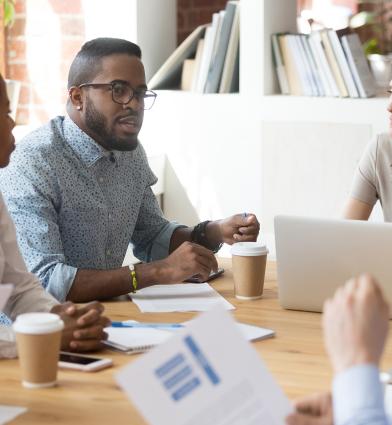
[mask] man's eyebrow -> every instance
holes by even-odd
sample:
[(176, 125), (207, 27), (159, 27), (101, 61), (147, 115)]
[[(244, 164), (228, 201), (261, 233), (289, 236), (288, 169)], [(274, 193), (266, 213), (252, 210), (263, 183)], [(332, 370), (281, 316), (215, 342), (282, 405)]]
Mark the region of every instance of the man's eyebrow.
[(111, 83), (120, 83), (128, 85), (130, 85), (129, 82), (128, 82), (124, 80), (118, 79), (114, 79), (116, 80), (112, 80)]
[[(117, 80), (112, 80), (111, 83), (119, 83), (127, 85), (131, 87), (132, 87), (128, 81), (119, 79), (115, 79)], [(136, 89), (140, 89), (147, 90), (147, 86), (146, 84), (142, 84), (138, 86), (137, 85)]]

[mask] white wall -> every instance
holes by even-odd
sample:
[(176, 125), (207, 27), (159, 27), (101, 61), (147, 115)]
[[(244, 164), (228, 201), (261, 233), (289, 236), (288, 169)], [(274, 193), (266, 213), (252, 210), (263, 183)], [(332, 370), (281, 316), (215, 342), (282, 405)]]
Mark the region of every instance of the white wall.
[(86, 41), (97, 37), (114, 37), (123, 38), (136, 43), (141, 47), (146, 71), (147, 82), (176, 47), (176, 30), (177, 26), (176, 19), (176, 0), (115, 0), (110, 3), (94, 0), (83, 0), (83, 8), (85, 15)]
[(164, 152), (167, 156), (164, 209), (168, 218), (191, 225), (201, 220), (221, 218), (239, 212), (256, 212), (262, 223), (262, 236), (269, 244), (274, 253), (273, 226), (274, 216), (278, 214), (294, 214), (312, 216), (337, 217), (341, 215), (343, 205), (350, 188), (354, 170), (365, 146), (373, 134), (387, 128), (386, 99), (370, 99), (366, 100), (293, 98), (268, 96), (263, 98), (260, 108), (256, 108), (241, 95), (198, 95), (181, 92), (160, 91), (153, 110), (146, 112), (144, 125), (140, 138), (148, 152)]

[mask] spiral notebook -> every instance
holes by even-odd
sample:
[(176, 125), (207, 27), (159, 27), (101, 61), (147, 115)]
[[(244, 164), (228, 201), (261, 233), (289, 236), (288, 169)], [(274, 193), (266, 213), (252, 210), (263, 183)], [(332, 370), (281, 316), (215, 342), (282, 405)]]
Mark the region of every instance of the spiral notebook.
[(104, 329), (108, 334), (108, 340), (103, 342), (107, 347), (124, 353), (131, 354), (144, 352), (162, 343), (172, 336), (172, 332), (168, 330), (144, 328), (120, 328), (108, 327)]
[[(172, 336), (177, 330), (146, 328), (126, 328), (108, 327), (104, 329), (108, 334), (108, 340), (103, 342), (108, 348), (128, 354), (134, 354), (144, 352), (162, 343)], [(260, 340), (274, 336), (275, 332), (273, 330), (251, 325), (240, 323), (237, 324), (245, 339), (252, 341)], [(130, 321), (126, 321), (123, 323), (137, 323), (131, 320)], [(191, 322), (183, 322), (185, 326)]]

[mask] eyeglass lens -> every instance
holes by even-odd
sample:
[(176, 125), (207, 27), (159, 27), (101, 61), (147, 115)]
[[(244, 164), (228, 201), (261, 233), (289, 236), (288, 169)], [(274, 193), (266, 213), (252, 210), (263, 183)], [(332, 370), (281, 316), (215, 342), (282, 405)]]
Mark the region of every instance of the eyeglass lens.
[(112, 86), (112, 91), (113, 101), (122, 104), (126, 104), (130, 102), (132, 98), (136, 98), (139, 103), (143, 106), (143, 109), (148, 110), (153, 106), (155, 99), (155, 95), (153, 92), (146, 90), (133, 90), (129, 85), (120, 83), (113, 83)]

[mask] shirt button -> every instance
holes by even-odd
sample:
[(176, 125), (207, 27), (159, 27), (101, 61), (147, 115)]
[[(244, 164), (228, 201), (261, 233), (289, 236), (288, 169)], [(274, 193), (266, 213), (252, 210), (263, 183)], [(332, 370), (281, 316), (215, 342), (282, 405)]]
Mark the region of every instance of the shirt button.
[(101, 176), (99, 179), (99, 183), (100, 181), (102, 183), (104, 180), (103, 176), (102, 178)]

